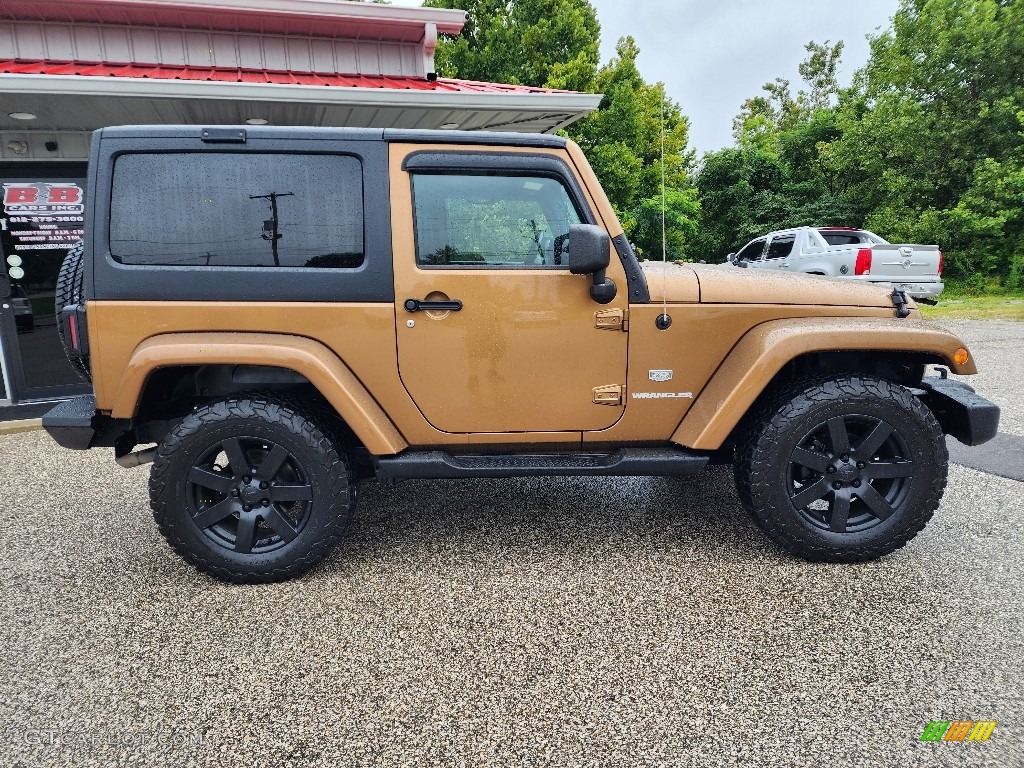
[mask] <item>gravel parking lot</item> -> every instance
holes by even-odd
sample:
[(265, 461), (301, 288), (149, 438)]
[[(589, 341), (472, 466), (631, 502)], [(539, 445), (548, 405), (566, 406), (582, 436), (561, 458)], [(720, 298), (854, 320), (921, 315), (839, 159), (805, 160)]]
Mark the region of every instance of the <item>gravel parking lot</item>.
[[(121, 470), (106, 451), (75, 453), (56, 448), (42, 432), (1, 437), (4, 578), (0, 584), (0, 718), (4, 724), (0, 764), (18, 766), (176, 765), (261, 766), (339, 765), (792, 766), (1024, 766), (1024, 504), (1021, 483), (954, 466), (944, 504), (928, 528), (903, 550), (875, 563), (851, 566), (813, 565), (779, 553), (739, 508), (728, 469), (715, 468), (696, 479), (564, 479), (409, 483), (392, 489), (365, 485), (350, 535), (323, 566), (297, 582), (257, 587), (223, 585), (198, 574), (169, 551), (148, 512), (145, 469)], [(986, 372), (973, 383), (1002, 404), (1019, 390), (1020, 376), (994, 371), (988, 357), (1020, 366), (1024, 324), (947, 323), (971, 342)], [(992, 739), (983, 743), (919, 743), (928, 720), (998, 720)], [(1024, 415), (1015, 404), (1008, 424), (1023, 435)]]

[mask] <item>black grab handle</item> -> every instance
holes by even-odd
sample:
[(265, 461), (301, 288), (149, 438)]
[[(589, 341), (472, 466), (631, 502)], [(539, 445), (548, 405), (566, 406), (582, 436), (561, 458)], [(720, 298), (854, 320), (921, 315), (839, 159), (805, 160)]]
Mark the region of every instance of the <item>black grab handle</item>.
[(413, 312), (430, 310), (441, 311), (459, 311), (464, 307), (460, 300), (439, 301), (419, 300), (410, 298), (404, 301), (404, 308), (409, 312)]

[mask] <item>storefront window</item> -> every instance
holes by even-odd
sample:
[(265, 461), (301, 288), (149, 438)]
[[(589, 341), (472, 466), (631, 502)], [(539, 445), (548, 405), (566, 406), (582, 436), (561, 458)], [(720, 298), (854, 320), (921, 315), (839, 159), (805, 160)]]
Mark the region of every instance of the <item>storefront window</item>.
[(8, 312), (13, 315), (17, 344), (8, 344), (5, 351), (11, 379), (21, 383), (19, 399), (46, 395), (45, 390), (82, 384), (65, 358), (57, 331), (54, 310), (54, 296), (58, 272), (68, 249), (83, 238), (85, 167), (59, 169), (40, 167), (37, 173), (33, 167), (0, 167), (0, 180), (3, 192), (3, 208), (0, 217), (0, 243), (10, 295)]

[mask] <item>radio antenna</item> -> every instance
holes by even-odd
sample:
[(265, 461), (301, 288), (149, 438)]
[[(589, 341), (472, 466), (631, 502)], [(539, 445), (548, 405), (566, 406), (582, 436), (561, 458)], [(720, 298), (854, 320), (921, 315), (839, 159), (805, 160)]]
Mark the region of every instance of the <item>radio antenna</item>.
[(666, 128), (665, 123), (665, 85), (661, 82), (660, 87), (661, 166), (661, 228), (663, 269), (662, 270), (662, 302), (663, 306), (662, 313), (658, 320), (657, 326), (663, 330), (667, 329), (671, 323), (667, 310), (667, 252), (666, 211), (667, 206), (666, 193), (666, 182), (665, 139)]

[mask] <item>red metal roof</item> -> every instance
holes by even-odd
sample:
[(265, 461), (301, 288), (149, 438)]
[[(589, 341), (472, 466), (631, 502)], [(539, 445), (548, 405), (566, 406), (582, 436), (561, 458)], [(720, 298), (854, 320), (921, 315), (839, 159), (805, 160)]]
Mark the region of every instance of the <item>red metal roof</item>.
[(424, 77), (347, 75), (332, 73), (303, 73), (244, 69), (204, 68), (180, 66), (39, 61), (0, 60), (0, 74), (62, 75), (67, 76), (129, 78), (275, 84), (404, 90), (517, 94), (570, 93), (572, 92), (524, 86), (440, 78), (431, 82)]

